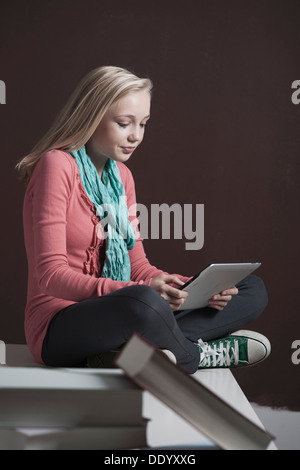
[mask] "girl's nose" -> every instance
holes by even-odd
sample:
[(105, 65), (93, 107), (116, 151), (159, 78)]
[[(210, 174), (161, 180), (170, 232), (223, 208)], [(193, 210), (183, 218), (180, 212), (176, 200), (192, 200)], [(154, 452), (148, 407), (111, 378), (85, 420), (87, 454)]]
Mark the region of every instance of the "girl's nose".
[(128, 140), (131, 142), (136, 142), (141, 140), (142, 136), (142, 130), (139, 128), (137, 127), (133, 129), (128, 137)]

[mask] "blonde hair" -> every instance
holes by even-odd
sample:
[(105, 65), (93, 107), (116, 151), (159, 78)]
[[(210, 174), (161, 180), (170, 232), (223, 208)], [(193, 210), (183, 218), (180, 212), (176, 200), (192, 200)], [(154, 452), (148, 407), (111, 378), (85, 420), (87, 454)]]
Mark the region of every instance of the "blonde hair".
[(138, 77), (126, 69), (112, 66), (103, 66), (93, 70), (82, 79), (46, 134), (43, 137), (35, 146), (30, 153), (20, 160), (16, 166), (20, 173), (20, 179), (24, 179), (28, 182), (37, 163), (42, 155), (49, 150), (56, 149), (68, 151), (78, 149), (85, 145), (92, 135), (101, 121), (104, 115), (111, 105), (127, 94), (134, 92), (143, 90), (148, 91), (151, 95), (152, 87), (151, 79)]

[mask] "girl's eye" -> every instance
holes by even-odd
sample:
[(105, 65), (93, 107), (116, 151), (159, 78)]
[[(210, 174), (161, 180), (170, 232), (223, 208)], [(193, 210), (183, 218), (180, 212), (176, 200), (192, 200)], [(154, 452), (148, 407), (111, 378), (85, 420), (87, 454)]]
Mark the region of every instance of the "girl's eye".
[[(117, 123), (121, 128), (125, 128), (130, 125), (128, 124), (130, 123), (123, 123), (119, 122)], [(145, 128), (147, 124), (148, 123), (141, 123), (140, 126), (141, 128)]]
[(119, 126), (123, 128), (125, 128), (129, 125), (126, 123), (118, 123)]

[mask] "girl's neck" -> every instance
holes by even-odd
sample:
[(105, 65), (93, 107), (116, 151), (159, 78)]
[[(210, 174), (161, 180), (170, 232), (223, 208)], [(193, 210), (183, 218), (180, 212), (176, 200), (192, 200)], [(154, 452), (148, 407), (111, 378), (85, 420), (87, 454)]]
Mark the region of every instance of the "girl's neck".
[(99, 153), (93, 144), (93, 143), (90, 139), (86, 144), (86, 149), (87, 155), (88, 155), (95, 166), (100, 179), (101, 179), (103, 171), (104, 168), (107, 161), (107, 157)]

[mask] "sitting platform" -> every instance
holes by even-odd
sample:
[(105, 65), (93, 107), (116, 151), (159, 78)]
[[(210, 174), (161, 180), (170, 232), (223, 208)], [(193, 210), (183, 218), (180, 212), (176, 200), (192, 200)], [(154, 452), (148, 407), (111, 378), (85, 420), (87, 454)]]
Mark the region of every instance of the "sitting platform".
[[(217, 449), (214, 444), (177, 414), (148, 392), (142, 391), (142, 413), (147, 422), (146, 449), (192, 449), (196, 450)], [(10, 377), (16, 374), (23, 374), (24, 377), (34, 370), (35, 376), (45, 380), (45, 374), (49, 373), (54, 380), (59, 380), (59, 375), (55, 375), (54, 372), (69, 372), (70, 381), (74, 373), (78, 374), (76, 383), (81, 380), (84, 386), (95, 377), (107, 374), (100, 369), (63, 369), (49, 368), (40, 364), (36, 363), (26, 345), (6, 345), (6, 362), (0, 366), (0, 386), (4, 387), (5, 374), (1, 374), (1, 370), (10, 371)], [(197, 380), (223, 399), (234, 406), (238, 411), (257, 424), (263, 427), (249, 402), (229, 369), (222, 369), (216, 370), (198, 370), (194, 376)], [(4, 430), (0, 422), (0, 449), (10, 448), (10, 441), (5, 436)], [(125, 385), (134, 389), (139, 388), (134, 385), (128, 385), (129, 381), (119, 369), (109, 369), (118, 380), (126, 380)], [(37, 448), (49, 448), (47, 442), (42, 440)], [(271, 443), (268, 449), (276, 449), (275, 445)], [(48, 429), (49, 423), (45, 422), (43, 426)], [(115, 448), (107, 446), (103, 448), (111, 449)], [(20, 422), (20, 428), (25, 424)], [(3, 436), (1, 441), (1, 431)], [(17, 422), (13, 423), (18, 426)], [(113, 413), (113, 409), (109, 412)]]

